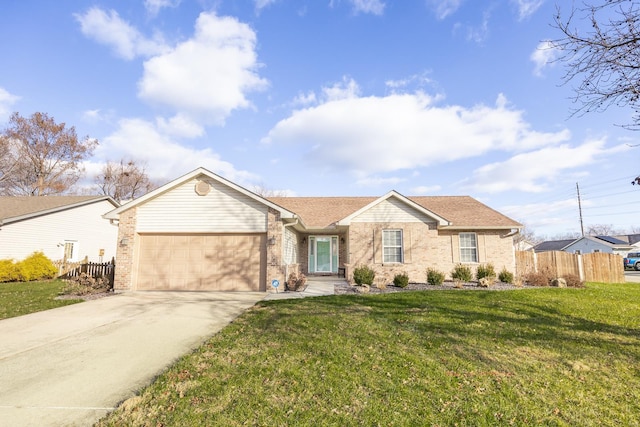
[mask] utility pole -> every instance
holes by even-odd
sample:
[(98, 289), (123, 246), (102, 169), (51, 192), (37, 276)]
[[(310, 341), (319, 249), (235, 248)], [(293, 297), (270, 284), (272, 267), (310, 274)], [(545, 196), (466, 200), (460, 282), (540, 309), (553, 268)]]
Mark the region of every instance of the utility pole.
[(579, 215), (581, 231), (581, 235), (583, 238), (585, 234), (584, 232), (584, 228), (582, 212), (581, 203), (581, 198), (580, 194), (579, 185), (580, 184), (576, 183), (577, 195), (579, 211)]

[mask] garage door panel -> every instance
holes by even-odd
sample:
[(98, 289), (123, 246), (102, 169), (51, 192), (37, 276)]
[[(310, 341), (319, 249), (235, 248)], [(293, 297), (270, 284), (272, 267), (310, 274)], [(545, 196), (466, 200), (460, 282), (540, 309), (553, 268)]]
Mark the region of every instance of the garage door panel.
[(235, 235), (149, 235), (145, 234), (140, 236), (140, 249), (136, 285), (136, 290), (190, 290), (251, 291), (264, 290), (264, 284), (266, 268), (266, 238), (265, 234)]

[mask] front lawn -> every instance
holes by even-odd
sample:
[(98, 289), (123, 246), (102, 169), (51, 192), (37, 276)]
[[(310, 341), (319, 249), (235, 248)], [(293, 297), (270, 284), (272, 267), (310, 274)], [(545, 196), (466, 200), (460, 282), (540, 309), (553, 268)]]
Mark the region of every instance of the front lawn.
[(81, 302), (81, 300), (55, 300), (65, 285), (61, 280), (51, 280), (53, 281), (31, 282), (18, 282), (0, 283), (0, 319), (14, 317), (45, 310)]
[(445, 426), (544, 425), (573, 426), (640, 426), (640, 284), (589, 284), (583, 289), (542, 288), (507, 291), (432, 291), (369, 295), (349, 295), (261, 302), (191, 354), (184, 357), (135, 398), (130, 399), (98, 425), (191, 426), (289, 425), (302, 426), (387, 426), (433, 425)]

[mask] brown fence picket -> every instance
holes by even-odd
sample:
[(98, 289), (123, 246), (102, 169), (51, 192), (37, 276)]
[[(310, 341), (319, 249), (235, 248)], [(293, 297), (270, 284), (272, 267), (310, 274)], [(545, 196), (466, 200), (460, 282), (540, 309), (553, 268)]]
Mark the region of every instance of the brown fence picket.
[(623, 260), (619, 255), (607, 253), (590, 253), (582, 255), (560, 251), (554, 251), (535, 253), (531, 251), (516, 251), (516, 272), (521, 277), (532, 272), (548, 271), (555, 277), (562, 277), (569, 274), (573, 274), (588, 282), (615, 283), (625, 283)]
[(115, 259), (113, 259), (109, 262), (105, 263), (94, 263), (86, 261), (79, 263), (72, 263), (59, 261), (53, 263), (58, 269), (58, 277), (62, 279), (67, 279), (80, 276), (83, 272), (94, 278), (104, 277), (109, 281), (109, 285), (113, 288), (115, 272)]

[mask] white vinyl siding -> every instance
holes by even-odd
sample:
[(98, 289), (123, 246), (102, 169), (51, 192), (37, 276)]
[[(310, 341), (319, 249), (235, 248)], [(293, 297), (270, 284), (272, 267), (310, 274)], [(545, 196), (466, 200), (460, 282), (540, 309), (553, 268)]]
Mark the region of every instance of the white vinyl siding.
[(382, 230), (383, 246), (383, 263), (403, 263), (403, 245), (402, 230)]
[(415, 209), (409, 206), (404, 202), (393, 197), (384, 200), (351, 220), (352, 222), (387, 223), (393, 222), (398, 223), (409, 223), (414, 222), (435, 223), (434, 219)]
[(207, 181), (211, 186), (209, 193), (203, 196), (198, 195), (195, 190), (195, 186), (200, 180), (193, 179), (137, 207), (137, 231), (158, 233), (195, 232), (217, 233), (232, 232), (266, 232), (267, 226), (267, 206), (244, 194), (214, 180)]
[(466, 263), (478, 263), (478, 256), (477, 237), (475, 233), (459, 233), (460, 247), (460, 258), (461, 262)]
[(284, 232), (283, 251), (283, 260), (285, 265), (294, 264), (298, 263), (298, 249), (297, 238), (296, 234), (290, 227), (286, 227)]
[[(24, 259), (36, 251), (43, 252), (46, 257), (54, 261), (63, 259), (66, 241), (76, 241), (74, 259), (81, 260), (88, 256), (90, 262), (108, 261), (116, 255), (118, 227), (101, 216), (114, 209), (114, 205), (105, 200), (98, 202), (27, 219), (17, 222), (0, 225), (0, 259), (13, 259), (17, 261)], [(100, 249), (104, 249), (104, 257), (99, 257)]]

